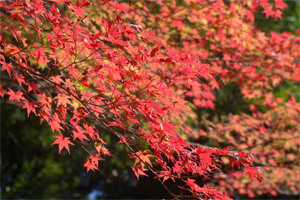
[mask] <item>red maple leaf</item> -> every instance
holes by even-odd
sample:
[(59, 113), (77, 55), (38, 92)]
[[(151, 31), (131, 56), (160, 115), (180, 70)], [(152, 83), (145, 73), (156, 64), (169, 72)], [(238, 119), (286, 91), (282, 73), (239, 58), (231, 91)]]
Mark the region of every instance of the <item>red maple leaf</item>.
[(86, 134), (88, 134), (93, 140), (95, 137), (96, 133), (95, 129), (96, 131), (96, 129), (90, 126), (87, 125), (89, 124), (84, 124), (84, 128), (86, 129)]
[(139, 31), (141, 39), (145, 42), (147, 41), (152, 43), (159, 43), (158, 40), (159, 42), (159, 38), (156, 36), (155, 35), (155, 31), (147, 31), (144, 29), (140, 30)]
[(83, 6), (87, 6), (91, 4), (91, 3), (85, 0), (81, 0), (83, 1), (77, 1), (77, 3), (76, 5), (80, 6), (78, 5)]
[(73, 132), (74, 136), (73, 134), (73, 140), (75, 140), (77, 138), (79, 138), (83, 143), (84, 139), (87, 140), (89, 139), (82, 133), (86, 133), (85, 132), (84, 130), (80, 128), (81, 129), (74, 130)]
[(77, 4), (77, 5), (70, 4), (69, 7), (77, 17), (82, 18), (83, 18), (86, 13), (85, 14), (85, 10), (86, 8), (81, 6), (81, 5), (78, 4), (78, 1)]
[(148, 169), (143, 168), (139, 165), (135, 165), (134, 167), (131, 167), (133, 171), (134, 171), (137, 178), (139, 181), (139, 175), (140, 175), (149, 176), (143, 172), (147, 170)]
[(152, 157), (146, 149), (145, 151), (141, 152), (143, 151), (139, 151), (135, 154), (139, 157), (136, 157), (135, 164), (136, 165), (139, 161), (143, 161), (141, 162), (142, 168), (143, 168), (145, 164), (146, 163), (147, 163), (151, 166), (152, 166), (151, 162), (149, 158), (150, 157)]
[(50, 1), (54, 2), (58, 4), (62, 4), (71, 2), (73, 0), (52, 0)]
[(274, 0), (275, 4), (275, 7), (282, 10), (288, 5), (281, 0)]
[(37, 115), (36, 112), (35, 108), (33, 108), (37, 106), (35, 104), (30, 102), (26, 100), (27, 101), (23, 101), (24, 104), (22, 108), (24, 109), (27, 108), (28, 118), (31, 111), (32, 112), (36, 115)]
[(3, 83), (1, 83), (0, 86), (0, 95), (3, 99), (4, 93), (5, 95), (6, 90), (3, 89)]
[(273, 10), (268, 7), (264, 8), (264, 11), (261, 13), (265, 13), (268, 20), (269, 16), (273, 16), (274, 12)]
[(194, 183), (196, 181), (193, 179), (188, 178), (186, 182), (186, 185), (191, 186), (189, 187), (193, 190), (192, 191), (196, 190), (194, 191), (199, 191), (200, 188), (198, 184)]
[(159, 175), (159, 177), (163, 177), (163, 182), (169, 179), (169, 178), (172, 179), (173, 182), (175, 182), (174, 176), (171, 171), (172, 170), (167, 170), (165, 171), (161, 171), (161, 175)]
[(25, 84), (25, 80), (23, 79), (26, 78), (22, 75), (20, 74), (15, 74), (15, 80), (16, 78), (20, 86), (22, 86), (22, 83)]
[(38, 88), (39, 85), (33, 82), (28, 82), (26, 83), (28, 87), (28, 92), (32, 91), (36, 94), (41, 92), (40, 91)]
[(58, 136), (53, 136), (57, 138), (56, 141), (53, 142), (52, 145), (57, 144), (59, 144), (59, 154), (60, 154), (62, 149), (65, 148), (66, 148), (70, 155), (69, 145), (68, 147), (69, 144), (74, 145), (73, 143), (68, 140), (71, 138), (67, 137), (63, 137), (61, 134)]
[(264, 175), (260, 173), (258, 169), (255, 167), (248, 167), (246, 171), (246, 174), (250, 177), (252, 181), (256, 178), (260, 183), (261, 181), (261, 177), (264, 177)]
[(121, 131), (124, 127), (121, 123), (117, 122), (111, 122), (107, 125), (109, 126), (113, 126), (116, 127), (117, 126), (121, 128)]
[(9, 75), (10, 78), (11, 76), (11, 71), (14, 71), (14, 66), (9, 63), (4, 62), (0, 61), (0, 65), (1, 63), (2, 65), (1, 69), (2, 67), (1, 71), (6, 70)]
[(160, 46), (155, 46), (157, 47), (153, 48), (150, 54), (151, 57), (154, 57), (156, 53), (160, 48)]
[(88, 76), (84, 77), (81, 79), (81, 83), (85, 86), (89, 88), (91, 88), (88, 84), (88, 80), (87, 82), (88, 77), (86, 77)]
[(22, 94), (23, 95), (24, 94), (20, 91), (14, 92), (13, 90), (9, 89), (9, 92), (6, 93), (10, 96), (9, 98), (9, 102), (14, 101), (19, 105), (20, 108), (20, 100), (24, 99), (23, 98)]
[(57, 114), (55, 114), (52, 119), (50, 123), (49, 121), (48, 123), (50, 126), (54, 134), (55, 129), (56, 130), (60, 133), (60, 130), (64, 130), (63, 129), (60, 124), (61, 120), (60, 122), (59, 118)]
[(110, 4), (116, 9), (121, 11), (125, 11), (130, 10), (130, 7), (126, 6), (122, 4), (120, 4), (116, 1), (110, 2)]
[(281, 20), (282, 16), (282, 11), (278, 9), (279, 10), (275, 10), (274, 13), (274, 17), (275, 19), (280, 18)]
[(102, 142), (96, 141), (94, 144), (94, 146), (99, 154), (106, 155), (110, 156), (111, 155), (107, 148), (105, 148)]
[(87, 172), (90, 170), (96, 171), (94, 170), (99, 170), (96, 165), (95, 162), (91, 162), (89, 159), (85, 162), (84, 167), (85, 167), (87, 168)]
[(124, 140), (125, 143), (129, 143), (128, 142), (136, 140), (134, 137), (132, 137), (128, 138), (128, 139), (122, 136), (120, 136), (123, 140), (121, 140), (116, 144), (123, 143)]
[(93, 156), (90, 156), (91, 162), (94, 163), (98, 168), (98, 161), (103, 160), (104, 160), (104, 159), (100, 157), (100, 154), (96, 154), (98, 153), (94, 154)]
[(68, 105), (66, 104), (71, 104), (70, 100), (67, 98), (69, 97), (63, 94), (58, 94), (57, 97), (54, 98), (58, 100), (57, 106), (58, 105), (62, 105), (66, 107)]
[(133, 46), (129, 43), (128, 44), (126, 48), (125, 46), (125, 49), (128, 53), (134, 57), (134, 56), (138, 54), (138, 48), (137, 48)]

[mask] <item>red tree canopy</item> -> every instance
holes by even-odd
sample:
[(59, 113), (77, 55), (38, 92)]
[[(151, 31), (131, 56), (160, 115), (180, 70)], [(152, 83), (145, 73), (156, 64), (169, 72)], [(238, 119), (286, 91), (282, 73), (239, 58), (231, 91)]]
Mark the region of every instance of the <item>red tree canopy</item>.
[[(107, 131), (119, 139), (119, 145), (125, 145), (129, 156), (133, 161), (132, 169), (137, 177), (153, 173), (162, 185), (166, 180), (175, 182), (181, 192), (166, 190), (176, 198), (227, 199), (225, 191), (233, 193), (232, 187), (253, 197), (257, 188), (249, 185), (248, 179), (261, 181), (266, 175), (266, 169), (272, 177), (263, 183), (259, 195), (271, 191), (275, 196), (281, 185), (288, 186), (292, 192), (297, 190), (299, 180), (281, 180), (280, 172), (291, 178), (299, 176), (296, 152), (300, 144), (298, 119), (300, 107), (291, 91), (286, 98), (277, 97), (275, 93), (282, 82), (291, 83), (299, 82), (299, 46), (300, 38), (289, 33), (273, 33), (266, 35), (254, 26), (254, 13), (261, 10), (267, 17), (280, 18), (282, 11), (287, 5), (280, 0), (271, 3), (266, 0), (247, 1), (243, 0), (224, 1), (220, 0), (200, 0), (141, 2), (137, 1), (121, 3), (109, 0), (95, 1), (78, 0), (74, 2), (70, 0), (33, 1), (9, 0), (0, 3), (1, 19), (0, 53), (2, 77), (0, 92), (1, 97), (17, 104), (19, 108), (27, 110), (28, 116), (32, 113), (50, 125), (59, 148), (59, 153), (65, 149), (71, 154), (73, 148), (82, 148), (89, 156), (83, 166), (88, 170), (100, 170), (99, 160), (103, 163), (106, 157), (112, 155), (99, 130)], [(203, 120), (204, 125), (199, 128), (195, 110), (207, 108), (214, 109), (215, 93), (225, 83), (236, 83), (245, 99), (250, 99), (249, 113), (233, 115), (215, 122)], [(224, 148), (214, 148), (185, 141), (189, 138), (199, 138), (201, 135), (232, 147), (235, 151)], [(198, 184), (195, 177), (201, 177), (205, 180), (209, 179), (210, 183)], [(226, 175), (227, 170), (233, 172)]]

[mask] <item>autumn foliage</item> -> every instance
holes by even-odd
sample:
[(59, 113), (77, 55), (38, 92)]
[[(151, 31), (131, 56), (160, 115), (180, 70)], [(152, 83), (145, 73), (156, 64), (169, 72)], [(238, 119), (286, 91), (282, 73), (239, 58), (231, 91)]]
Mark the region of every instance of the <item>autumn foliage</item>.
[[(267, 0), (234, 0), (136, 1), (122, 2), (107, 0), (98, 1), (44, 0), (29, 1), (25, 0), (8, 0), (0, 2), (1, 20), (0, 52), (1, 76), (0, 96), (9, 102), (14, 102), (22, 109), (26, 109), (28, 114), (39, 116), (41, 121), (49, 124), (56, 139), (52, 145), (58, 145), (59, 152), (67, 150), (70, 154), (73, 148), (80, 148), (87, 153), (87, 159), (83, 166), (88, 171), (100, 170), (108, 156), (113, 156), (109, 148), (110, 144), (101, 137), (101, 131), (106, 131), (119, 139), (118, 145), (124, 145), (132, 162), (132, 168), (137, 178), (152, 173), (174, 198), (226, 199), (239, 193), (251, 197), (270, 193), (275, 196), (282, 191), (292, 193), (299, 191), (299, 156), (296, 151), (300, 146), (298, 118), (300, 107), (293, 92), (285, 91), (285, 98), (276, 95), (283, 84), (299, 84), (299, 62), (300, 37), (287, 33), (272, 33), (267, 35), (254, 26), (254, 12), (262, 12), (268, 18), (280, 19), (282, 11), (287, 5), (281, 0), (275, 0), (273, 4)], [(234, 84), (248, 103), (245, 113), (225, 114), (214, 119), (198, 114), (203, 110), (215, 110), (216, 93), (228, 84)], [(178, 191), (170, 191), (164, 182), (174, 182), (178, 187)], [(206, 139), (214, 140), (214, 146), (207, 146)]]

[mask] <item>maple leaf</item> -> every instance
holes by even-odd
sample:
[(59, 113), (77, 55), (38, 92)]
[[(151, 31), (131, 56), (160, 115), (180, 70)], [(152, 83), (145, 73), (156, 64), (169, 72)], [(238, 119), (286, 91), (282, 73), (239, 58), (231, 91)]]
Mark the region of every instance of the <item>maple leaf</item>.
[(5, 95), (6, 90), (3, 89), (3, 81), (0, 85), (0, 95), (3, 99), (4, 93)]
[(91, 88), (91, 86), (89, 86), (87, 79), (89, 78), (86, 76), (81, 79), (81, 83), (85, 86), (89, 88)]
[(158, 37), (155, 36), (155, 31), (147, 31), (144, 29), (140, 30), (139, 29), (140, 36), (144, 42), (147, 41), (153, 43), (160, 43), (157, 41), (159, 41)]
[(26, 78), (22, 75), (20, 74), (15, 74), (15, 80), (16, 78), (20, 86), (22, 86), (22, 83), (25, 84), (25, 80), (23, 79)]
[(14, 67), (11, 63), (7, 63), (2, 61), (0, 61), (1, 66), (2, 64), (1, 71), (6, 70), (9, 75), (10, 78), (11, 76), (11, 72), (14, 71)]
[(60, 124), (61, 123), (61, 119), (60, 121), (59, 118), (57, 114), (56, 114), (51, 118), (53, 119), (49, 122), (48, 120), (48, 123), (50, 126), (54, 134), (55, 129), (56, 130), (60, 133), (60, 130), (64, 130), (63, 129)]
[(77, 3), (76, 5), (80, 6), (78, 5), (83, 6), (87, 6), (91, 4), (91, 3), (85, 0), (81, 0), (83, 1), (77, 1)]
[(118, 37), (114, 37), (110, 35), (108, 35), (108, 38), (105, 38), (106, 40), (112, 43), (122, 46), (126, 47), (128, 44), (128, 42), (124, 41), (120, 38)]
[(282, 10), (288, 5), (282, 1), (284, 0), (274, 0), (275, 4), (275, 7)]
[(51, 78), (54, 83), (59, 84), (64, 83), (64, 81), (62, 80), (60, 75), (55, 75), (57, 76), (52, 76)]
[(89, 124), (84, 124), (84, 128), (86, 129), (86, 133), (91, 137), (89, 138), (95, 139), (96, 133), (95, 129), (96, 131), (96, 129), (90, 126), (87, 125)]
[(252, 181), (256, 178), (258, 180), (259, 180), (260, 183), (261, 181), (261, 177), (264, 177), (264, 175), (259, 172), (259, 170), (255, 167), (248, 167), (246, 171), (246, 174), (250, 177)]
[(150, 54), (151, 57), (154, 57), (156, 53), (160, 48), (160, 46), (155, 46), (157, 47), (153, 48)]
[(5, 93), (9, 95), (9, 102), (14, 101), (19, 105), (20, 108), (20, 102), (23, 98), (22, 94), (23, 95), (24, 94), (20, 91), (14, 92), (13, 90), (9, 89), (9, 92)]
[(172, 170), (169, 170), (165, 171), (161, 171), (159, 177), (163, 177), (163, 182), (164, 182), (170, 178), (174, 183), (175, 181), (174, 176), (171, 171)]
[(100, 157), (100, 154), (96, 154), (98, 153), (94, 154), (93, 156), (90, 156), (91, 162), (94, 163), (98, 168), (98, 163), (100, 160), (104, 160), (104, 159)]
[(125, 11), (130, 10), (130, 7), (126, 6), (122, 4), (120, 4), (116, 1), (110, 2), (110, 4), (116, 9), (121, 11)]
[(73, 139), (74, 141), (77, 137), (78, 138), (83, 142), (84, 140), (88, 140), (88, 139), (83, 133), (86, 131), (82, 130), (79, 126), (79, 128), (73, 131), (74, 136), (73, 134)]
[(26, 83), (28, 87), (28, 92), (32, 91), (36, 94), (41, 92), (40, 91), (38, 88), (39, 85), (34, 83), (35, 82), (28, 82)]
[(116, 127), (117, 126), (121, 128), (121, 131), (124, 127), (121, 123), (117, 122), (111, 122), (107, 125), (109, 126), (113, 126)]
[(103, 145), (101, 141), (95, 141), (94, 146), (96, 149), (98, 153), (100, 153), (103, 147), (101, 146)]
[(131, 167), (135, 174), (138, 180), (139, 180), (139, 175), (148, 176), (145, 172), (144, 174), (144, 171), (148, 170), (144, 168), (139, 165), (135, 165), (134, 167)]
[(95, 162), (91, 162), (89, 158), (85, 163), (84, 166), (85, 167), (87, 168), (87, 172), (90, 170), (96, 171), (94, 170), (99, 170)]
[(57, 105), (61, 105), (66, 107), (68, 105), (66, 104), (71, 104), (70, 100), (67, 98), (69, 97), (63, 94), (59, 93), (54, 99), (57, 99), (58, 101)]
[(280, 18), (281, 20), (282, 16), (281, 18), (282, 14), (282, 11), (278, 9), (279, 10), (275, 10), (274, 13), (274, 17), (275, 19)]
[(261, 5), (266, 6), (270, 5), (271, 4), (267, 1), (269, 0), (260, 0)]
[(247, 13), (247, 19), (248, 19), (252, 22), (254, 22), (255, 18), (253, 12), (249, 11)]
[(62, 149), (65, 148), (66, 148), (66, 149), (69, 153), (70, 155), (69, 144), (71, 145), (75, 145), (73, 143), (69, 141), (71, 139), (68, 137), (64, 137), (60, 134), (59, 136), (55, 136), (53, 137), (57, 138), (52, 144), (52, 145), (57, 144), (59, 144), (59, 154), (60, 154)]
[(194, 191), (199, 191), (200, 189), (199, 185), (195, 183), (194, 184), (195, 180), (193, 179), (188, 178), (186, 182), (186, 185), (191, 186), (189, 187), (193, 190), (192, 191), (196, 190)]
[(72, 2), (72, 0), (49, 0), (58, 4), (63, 4)]
[[(295, 81), (299, 81), (300, 79), (300, 75), (299, 74), (295, 72), (295, 73), (292, 74), (292, 76), (294, 80)], [(300, 33), (300, 28), (299, 31)]]
[(125, 143), (127, 143), (131, 141), (134, 141), (137, 140), (133, 137), (128, 138), (128, 139), (122, 136), (120, 136), (123, 140), (121, 140), (117, 143), (120, 144), (118, 143), (123, 143), (123, 142), (124, 139)]
[(151, 162), (149, 158), (150, 157), (152, 157), (147, 150), (143, 151), (144, 152), (140, 151), (136, 152), (136, 156), (137, 155), (135, 162), (135, 165), (139, 162), (141, 161), (142, 168), (144, 168), (145, 163), (147, 163), (151, 166), (152, 166)]
[(105, 148), (102, 142), (96, 141), (94, 144), (94, 146), (99, 154), (106, 155), (110, 156), (111, 155), (107, 148)]
[(37, 103), (41, 103), (42, 106), (47, 105), (47, 107), (50, 103), (50, 97), (48, 97), (43, 93), (41, 94), (36, 95), (40, 97), (41, 98), (36, 101)]
[(125, 46), (125, 49), (128, 53), (134, 57), (134, 56), (138, 54), (138, 48), (137, 48), (133, 46), (129, 43), (128, 44), (126, 48)]
[(26, 100), (27, 101), (23, 101), (24, 104), (22, 108), (24, 109), (27, 108), (27, 113), (28, 113), (27, 117), (29, 117), (29, 115), (32, 111), (35, 115), (37, 115), (36, 112), (35, 107), (36, 107), (35, 103), (32, 103)]
[(77, 0), (77, 5), (70, 4), (68, 7), (70, 8), (68, 9), (71, 9), (75, 15), (79, 18), (83, 18), (86, 13), (85, 14), (85, 10), (86, 8), (81, 6), (81, 4), (80, 6)]
[(104, 3), (102, 4), (107, 4), (105, 3), (112, 1), (110, 0), (100, 0)]
[(267, 18), (267, 19), (271, 16), (273, 16), (274, 12), (273, 10), (268, 7), (264, 8), (264, 11), (261, 13), (265, 13)]
[(41, 47), (37, 49), (32, 51), (33, 52), (31, 52), (34, 57), (36, 58), (36, 62), (42, 64), (46, 64), (48, 62), (45, 53), (49, 52), (48, 51), (42, 47)]

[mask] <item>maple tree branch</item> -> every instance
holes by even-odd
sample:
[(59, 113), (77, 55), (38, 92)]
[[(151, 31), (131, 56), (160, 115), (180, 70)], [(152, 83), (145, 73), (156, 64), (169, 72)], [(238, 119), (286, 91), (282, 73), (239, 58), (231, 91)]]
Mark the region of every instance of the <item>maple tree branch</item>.
[(101, 119), (96, 116), (91, 112), (90, 113), (97, 121), (102, 122), (100, 123), (106, 127), (106, 129), (107, 129), (121, 140), (126, 147), (143, 163), (144, 163), (153, 174), (156, 175), (156, 176), (159, 181), (172, 196), (178, 200), (177, 195), (173, 194), (165, 185), (158, 176), (158, 175), (146, 161), (145, 163), (141, 157), (140, 159), (140, 157), (132, 148), (118, 133), (108, 126), (108, 124)]
[[(119, 138), (124, 144), (140, 161), (147, 166), (150, 171), (156, 176), (159, 181), (172, 196), (176, 199), (178, 199), (177, 196), (178, 195), (173, 194), (165, 185), (158, 176), (158, 175), (152, 168), (149, 164), (143, 161), (143, 160), (120, 135), (111, 128), (109, 127), (107, 123), (98, 117), (91, 111), (89, 107), (76, 96), (69, 92), (68, 90), (54, 82), (40, 74), (36, 74), (34, 75), (39, 76), (44, 79), (60, 88), (64, 90), (71, 95), (85, 107), (93, 117), (103, 125), (109, 131)], [(7, 57), (20, 67), (23, 69), (28, 73), (29, 71), (9, 56), (7, 56)], [(3, 54), (1, 51), (0, 53)]]
[[(91, 115), (105, 127), (108, 131), (112, 133), (120, 139), (123, 143), (135, 156), (137, 158), (141, 161), (140, 162), (147, 166), (148, 169), (157, 177), (159, 181), (175, 199), (176, 198), (178, 197), (170, 191), (164, 184), (162, 180), (160, 179), (158, 175), (147, 162), (143, 161), (143, 160), (132, 148), (129, 143), (124, 140), (121, 136), (120, 134), (119, 134), (109, 126), (108, 125), (103, 119), (101, 119), (98, 117), (91, 111), (89, 106), (87, 105), (76, 96), (70, 92), (69, 91), (69, 90), (62, 86), (54, 82), (40, 74), (36, 74), (34, 75), (42, 78), (48, 82), (59, 87), (72, 96), (86, 108)], [(29, 71), (17, 62), (12, 59), (8, 56), (12, 61), (20, 67), (24, 69), (27, 73), (31, 74)], [(126, 128), (128, 131), (134, 134), (135, 133), (131, 130), (133, 129)], [(235, 155), (231, 155), (229, 154), (227, 155), (236, 157)], [(122, 126), (126, 127), (125, 125)]]
[(10, 82), (14, 82), (14, 80), (13, 79), (6, 76), (2, 76), (1, 74), (0, 79), (0, 80)]

